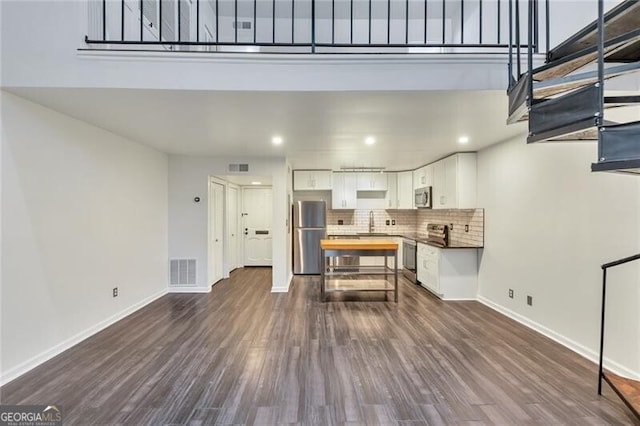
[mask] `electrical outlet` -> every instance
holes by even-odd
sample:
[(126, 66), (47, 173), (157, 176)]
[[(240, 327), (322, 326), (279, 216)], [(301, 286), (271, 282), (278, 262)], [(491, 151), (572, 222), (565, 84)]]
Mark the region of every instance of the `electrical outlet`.
[(469, 232), (469, 226), (468, 224), (464, 226), (466, 227), (464, 228), (465, 232)]
[(395, 226), (396, 225), (396, 221), (394, 218), (392, 221), (392, 226)]
[(390, 219), (389, 221), (387, 218), (386, 223), (387, 226), (390, 225)]
[(114, 287), (112, 291), (113, 295), (114, 298), (118, 296), (118, 287)]
[(528, 295), (527, 296), (527, 305), (532, 306), (533, 300), (532, 296)]
[(453, 223), (450, 223), (449, 226), (449, 230), (452, 231), (453, 231), (454, 228)]
[(512, 298), (513, 300), (514, 296), (514, 291), (513, 289), (509, 289), (508, 292), (509, 298)]
[(343, 223), (344, 223), (342, 219), (339, 219), (338, 221), (338, 225), (343, 225)]

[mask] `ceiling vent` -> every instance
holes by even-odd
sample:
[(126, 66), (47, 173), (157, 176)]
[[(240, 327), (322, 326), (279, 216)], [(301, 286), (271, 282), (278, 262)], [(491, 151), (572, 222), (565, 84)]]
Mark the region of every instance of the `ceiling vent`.
[(232, 22), (232, 25), (233, 29), (246, 29), (250, 30), (252, 27), (252, 22), (250, 21), (234, 21), (236, 22)]
[(247, 164), (229, 164), (228, 167), (228, 171), (234, 173), (244, 173), (249, 172), (249, 165)]
[(170, 259), (170, 286), (192, 286), (196, 285), (196, 259)]

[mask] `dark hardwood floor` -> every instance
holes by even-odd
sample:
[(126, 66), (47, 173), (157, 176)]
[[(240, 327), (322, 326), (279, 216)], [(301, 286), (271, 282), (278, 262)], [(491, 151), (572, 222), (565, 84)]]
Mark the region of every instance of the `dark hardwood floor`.
[(442, 302), (402, 279), (399, 303), (383, 302), (384, 294), (364, 294), (362, 301), (336, 301), (320, 304), (318, 278), (296, 277), (289, 294), (271, 294), (271, 269), (251, 268), (235, 271), (229, 280), (218, 283), (210, 294), (169, 294), (0, 389), (1, 404), (61, 404), (66, 424), (199, 424), (401, 424), (405, 425), (476, 424), (518, 425), (555, 424), (637, 424), (637, 419), (607, 386), (602, 397), (597, 397), (597, 366), (559, 345), (476, 302)]

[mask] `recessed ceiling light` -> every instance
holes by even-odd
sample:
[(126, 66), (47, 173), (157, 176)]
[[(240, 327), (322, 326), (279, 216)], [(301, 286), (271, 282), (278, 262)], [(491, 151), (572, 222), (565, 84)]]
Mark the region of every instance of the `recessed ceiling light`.
[(254, 185), (260, 185), (263, 183), (259, 181), (252, 181), (251, 184)]
[(365, 144), (370, 145), (376, 144), (375, 143), (376, 141), (374, 137), (370, 136), (369, 136), (365, 138)]
[(458, 142), (461, 144), (465, 144), (469, 142), (469, 137), (467, 136), (461, 136), (460, 138), (459, 136)]
[(283, 141), (282, 137), (278, 136), (274, 136), (272, 139), (272, 143), (275, 145), (280, 145), (284, 142)]

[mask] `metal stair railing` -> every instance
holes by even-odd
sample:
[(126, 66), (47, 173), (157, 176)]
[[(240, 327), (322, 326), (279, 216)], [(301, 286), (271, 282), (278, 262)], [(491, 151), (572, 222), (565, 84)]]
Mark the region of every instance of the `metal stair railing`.
[[(627, 257), (601, 265), (603, 271), (602, 280), (602, 290), (601, 313), (600, 336), (599, 356), (598, 379), (598, 395), (602, 395), (602, 382), (604, 378), (606, 381), (603, 365), (604, 341), (605, 329), (605, 315), (606, 299), (607, 277), (607, 270), (611, 268), (632, 262), (640, 259), (640, 253), (632, 256)], [(636, 415), (638, 414), (635, 408), (614, 388), (616, 392)]]

